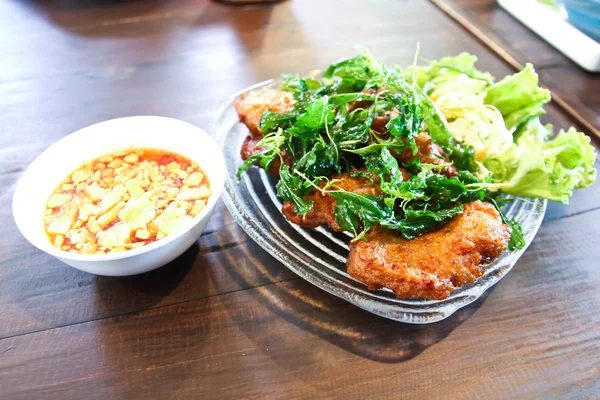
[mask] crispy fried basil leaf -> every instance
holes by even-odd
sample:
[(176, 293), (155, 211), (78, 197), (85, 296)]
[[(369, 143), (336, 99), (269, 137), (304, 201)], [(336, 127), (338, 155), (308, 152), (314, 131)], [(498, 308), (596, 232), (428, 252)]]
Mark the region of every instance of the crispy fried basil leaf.
[[(351, 192), (339, 191), (330, 191), (329, 193), (335, 198), (337, 203), (335, 213), (337, 223), (344, 229), (357, 234), (356, 238), (362, 237), (370, 228), (384, 220), (392, 218), (393, 212), (383, 202), (381, 198), (365, 194), (359, 194)], [(362, 232), (358, 231), (362, 225)]]
[(478, 172), (480, 168), (475, 160), (474, 153), (474, 147), (462, 144), (464, 145), (458, 145), (454, 147), (450, 157), (455, 167), (459, 170), (464, 170), (472, 172)]
[(375, 95), (361, 92), (355, 92), (353, 93), (337, 94), (329, 97), (330, 101), (333, 105), (340, 106), (345, 105), (349, 103), (367, 101), (375, 101)]
[(276, 184), (277, 195), (284, 200), (291, 201), (294, 205), (295, 212), (299, 215), (304, 215), (310, 211), (313, 207), (313, 202), (304, 198), (313, 188), (311, 183), (292, 173), (287, 165), (283, 164), (282, 165), (279, 172), (280, 174), (280, 181)]
[(296, 102), (294, 107), (296, 112), (305, 108), (306, 104), (314, 97), (327, 93), (329, 89), (326, 85), (311, 77), (304, 78), (293, 75), (284, 75), (282, 84), (280, 86), (281, 90), (292, 93)]
[(341, 228), (346, 231), (354, 233), (356, 235), (358, 234), (361, 228), (361, 224), (352, 210), (352, 207), (346, 202), (341, 202), (336, 205), (335, 209), (335, 213), (336, 221)]
[(291, 128), (287, 129), (286, 133), (292, 136), (303, 138), (314, 138), (319, 136), (322, 129), (325, 129), (326, 125), (331, 124), (335, 117), (335, 113), (331, 104), (329, 104), (327, 97), (323, 97), (318, 100), (313, 102), (308, 106), (303, 114), (297, 117), (294, 124)]
[(505, 199), (499, 198), (497, 199), (491, 196), (486, 196), (486, 201), (491, 202), (495, 207), (499, 213), (503, 222), (508, 225), (511, 229), (511, 236), (508, 245), (508, 249), (512, 251), (523, 249), (525, 247), (526, 243), (522, 230), (522, 228), (518, 222), (513, 220), (509, 220), (504, 213), (499, 203), (507, 201)]
[(438, 111), (435, 105), (431, 100), (420, 88), (416, 88), (416, 90), (420, 95), (422, 99), (421, 105), (423, 109), (423, 115), (428, 127), (428, 131), (433, 142), (441, 146), (445, 150), (451, 152), (453, 145), (453, 138), (445, 118)]
[(269, 132), (276, 128), (282, 128), (284, 129), (290, 126), (294, 121), (298, 115), (294, 113), (281, 113), (266, 111), (262, 116), (260, 122), (260, 127), (263, 132)]
[(359, 148), (346, 151), (363, 156), (367, 156), (373, 154), (379, 154), (383, 149), (387, 149), (395, 151), (399, 153), (408, 148), (407, 144), (401, 140), (395, 139), (391, 139), (383, 141), (380, 142), (372, 143), (364, 147)]
[(398, 112), (398, 115), (390, 120), (386, 127), (389, 133), (395, 137), (403, 137), (408, 147), (412, 148), (413, 154), (417, 154), (417, 147), (415, 143), (415, 136), (424, 131), (424, 121), (423, 108), (416, 92), (412, 90), (402, 95), (394, 94), (389, 94), (385, 96), (393, 105), (394, 110)]
[(443, 222), (463, 212), (463, 205), (458, 205), (450, 208), (438, 210), (408, 210), (402, 219), (384, 221), (380, 224), (385, 228), (397, 230), (407, 239), (413, 239), (426, 233), (435, 231), (441, 227)]
[(301, 157), (295, 164), (295, 168), (299, 171), (310, 177), (329, 176), (335, 172), (340, 172), (340, 166), (336, 159), (336, 151), (332, 143), (327, 144), (322, 142), (317, 142), (314, 146)]
[(327, 79), (334, 79), (337, 83), (337, 93), (360, 92), (373, 75), (381, 73), (382, 65), (378, 63), (369, 52), (362, 48), (360, 55), (355, 57), (342, 59), (329, 66), (323, 73), (323, 77)]
[(426, 190), (430, 197), (436, 201), (439, 207), (445, 207), (456, 203), (460, 203), (464, 204), (478, 199), (483, 201), (485, 191), (483, 188), (475, 189), (470, 189), (465, 185), (481, 183), (481, 181), (468, 171), (459, 171), (458, 176), (450, 178), (440, 174), (431, 174), (427, 179), (425, 184)]
[(339, 204), (343, 204), (359, 218), (364, 223), (370, 222), (375, 223), (391, 216), (391, 210), (384, 206), (381, 198), (375, 196), (342, 191), (330, 191), (329, 193), (334, 197)]

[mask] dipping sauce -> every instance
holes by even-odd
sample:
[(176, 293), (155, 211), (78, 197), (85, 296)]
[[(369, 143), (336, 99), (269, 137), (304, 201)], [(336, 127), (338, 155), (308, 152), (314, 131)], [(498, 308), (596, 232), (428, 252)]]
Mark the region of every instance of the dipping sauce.
[(45, 228), (52, 245), (65, 251), (87, 254), (103, 254), (123, 251), (140, 247), (160, 239), (176, 231), (188, 222), (203, 209), (211, 194), (208, 178), (196, 163), (180, 154), (156, 149), (130, 149), (103, 156), (83, 165), (71, 173), (57, 188), (47, 201), (44, 220)]

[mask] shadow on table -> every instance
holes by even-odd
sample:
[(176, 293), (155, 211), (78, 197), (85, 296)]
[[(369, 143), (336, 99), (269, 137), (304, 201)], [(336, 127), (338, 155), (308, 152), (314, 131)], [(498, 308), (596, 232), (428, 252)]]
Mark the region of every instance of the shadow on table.
[[(428, 348), (443, 340), (455, 329), (466, 320), (485, 302), (490, 290), (476, 302), (458, 311), (447, 319), (437, 323), (425, 325), (404, 324), (374, 315), (328, 293), (299, 278), (292, 279), (250, 289), (245, 292), (288, 322), (354, 354), (376, 361), (386, 363), (397, 363), (412, 359)], [(224, 256), (223, 267), (242, 287), (249, 286), (248, 277), (257, 273), (250, 268), (258, 269), (262, 274), (275, 278), (278, 270), (286, 267), (274, 259), (253, 242), (245, 251), (246, 267), (240, 269), (240, 259), (231, 259)], [(237, 309), (230, 309), (231, 317), (252, 341), (265, 343), (257, 343), (257, 348), (269, 348), (269, 335), (255, 335), (255, 327), (244, 323), (247, 316), (241, 315)]]
[(100, 314), (104, 310), (112, 310), (119, 309), (123, 312), (127, 312), (129, 307), (132, 311), (150, 308), (171, 294), (186, 276), (196, 261), (199, 250), (199, 244), (195, 243), (178, 258), (162, 267), (152, 271), (138, 275), (121, 277), (98, 277), (95, 283), (98, 301), (96, 305)]

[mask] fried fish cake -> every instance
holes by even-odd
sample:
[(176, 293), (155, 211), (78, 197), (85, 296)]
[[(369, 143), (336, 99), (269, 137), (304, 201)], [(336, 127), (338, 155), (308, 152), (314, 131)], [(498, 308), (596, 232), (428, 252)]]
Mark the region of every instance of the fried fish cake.
[(282, 113), (290, 113), (293, 109), (294, 100), (291, 93), (273, 89), (263, 89), (261, 90), (253, 91), (246, 93), (236, 102), (235, 107), (239, 117), (240, 122), (244, 123), (248, 128), (252, 136), (260, 138), (262, 134), (260, 127), (261, 116), (267, 111)]
[(372, 290), (387, 288), (393, 291), (397, 298), (445, 299), (456, 289), (473, 282), (485, 272), (481, 265), (491, 262), (506, 249), (511, 233), (510, 227), (502, 223), (500, 215), (493, 205), (486, 202), (476, 201), (465, 205), (463, 213), (452, 218), (450, 222), (437, 231), (409, 240), (402, 238), (398, 233), (378, 227), (374, 228), (366, 234), (366, 241), (360, 240), (350, 244), (351, 249), (347, 264), (347, 270), (350, 275), (367, 285)]
[[(313, 209), (303, 216), (296, 214), (293, 203), (288, 201), (284, 202), (282, 210), (285, 217), (291, 222), (306, 228), (313, 228), (323, 225), (328, 225), (332, 230), (340, 232), (344, 230), (337, 223), (335, 215), (336, 199), (331, 195), (315, 189), (304, 198), (313, 201)], [(335, 174), (330, 178), (337, 180), (331, 189), (338, 188), (350, 192), (378, 196), (381, 194), (380, 185), (380, 180), (377, 175), (364, 171), (360, 171), (361, 175), (357, 175), (350, 173)], [(323, 182), (319, 186), (322, 188), (327, 183)]]

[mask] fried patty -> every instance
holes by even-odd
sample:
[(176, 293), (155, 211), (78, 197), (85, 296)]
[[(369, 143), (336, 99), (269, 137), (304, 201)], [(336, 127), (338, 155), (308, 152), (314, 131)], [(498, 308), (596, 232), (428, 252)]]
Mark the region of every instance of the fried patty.
[(260, 127), (261, 116), (267, 111), (283, 113), (288, 113), (293, 111), (294, 100), (292, 94), (290, 93), (272, 89), (261, 89), (263, 90), (252, 91), (244, 94), (239, 101), (236, 102), (235, 108), (241, 122), (247, 126), (252, 136), (258, 138), (262, 137), (262, 131)]
[[(306, 228), (313, 228), (323, 225), (329, 226), (332, 230), (340, 232), (344, 230), (338, 224), (334, 214), (337, 203), (335, 199), (332, 195), (313, 189), (305, 198), (313, 202), (313, 209), (302, 217), (295, 212), (293, 203), (289, 201), (284, 202), (282, 210), (285, 217), (291, 222)], [(379, 176), (363, 170), (359, 171), (367, 176), (352, 176), (352, 173), (345, 173), (332, 175), (331, 179), (336, 181), (331, 190), (338, 188), (350, 192), (379, 196), (381, 193)], [(322, 182), (319, 186), (323, 188), (326, 182)]]
[(500, 215), (491, 203), (476, 201), (465, 205), (463, 213), (452, 218), (450, 222), (437, 231), (409, 240), (403, 238), (396, 232), (377, 227), (367, 232), (365, 239), (351, 243), (351, 249), (347, 264), (347, 270), (350, 275), (367, 285), (372, 290), (388, 288), (399, 298), (445, 299), (456, 289), (473, 282), (484, 273), (482, 265), (490, 262), (499, 256), (506, 248), (510, 238), (511, 230), (507, 225), (503, 224)]

